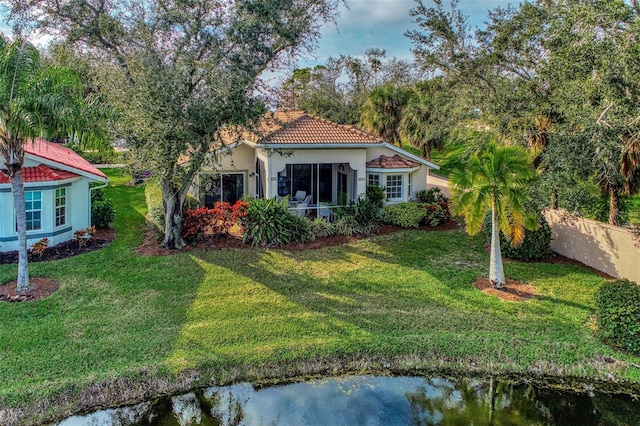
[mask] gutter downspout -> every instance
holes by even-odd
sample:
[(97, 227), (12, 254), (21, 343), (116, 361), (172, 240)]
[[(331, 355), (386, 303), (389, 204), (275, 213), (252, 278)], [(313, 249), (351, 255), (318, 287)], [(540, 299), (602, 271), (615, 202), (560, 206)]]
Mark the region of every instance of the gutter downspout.
[(97, 189), (101, 189), (107, 187), (109, 182), (108, 181), (101, 185), (95, 186), (93, 187), (89, 186), (89, 193), (88, 214), (89, 224), (88, 222), (88, 227), (91, 227), (91, 220), (92, 200), (92, 191), (96, 190)]

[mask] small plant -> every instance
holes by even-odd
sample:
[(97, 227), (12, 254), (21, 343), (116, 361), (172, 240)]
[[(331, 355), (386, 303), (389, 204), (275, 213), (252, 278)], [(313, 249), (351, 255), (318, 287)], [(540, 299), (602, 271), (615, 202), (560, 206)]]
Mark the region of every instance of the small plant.
[(419, 227), (426, 215), (425, 208), (417, 203), (411, 202), (406, 202), (389, 206), (385, 208), (381, 216), (381, 220), (385, 223), (406, 228), (415, 228)]
[(30, 249), (31, 253), (40, 257), (42, 256), (45, 251), (49, 246), (49, 239), (46, 237), (38, 241), (33, 244)]
[(103, 229), (108, 227), (110, 223), (112, 223), (115, 218), (116, 212), (111, 199), (106, 199), (102, 190), (103, 189), (97, 189), (92, 191), (91, 196), (91, 222), (93, 226)]
[(92, 239), (95, 234), (95, 227), (93, 226), (88, 228), (82, 229), (75, 231), (73, 237), (73, 241), (78, 243), (79, 247), (83, 247)]
[(447, 198), (443, 195), (439, 187), (435, 187), (428, 190), (422, 190), (415, 192), (415, 196), (419, 203), (426, 203), (430, 204), (433, 203), (437, 203), (443, 200), (447, 200)]
[(317, 218), (310, 222), (310, 230), (313, 235), (317, 238), (326, 237), (331, 236), (335, 234), (335, 228), (332, 223), (328, 222), (325, 218)]
[(287, 210), (287, 202), (281, 202), (274, 198), (270, 199), (255, 199), (250, 201), (247, 208), (246, 215), (242, 218), (241, 223), (245, 231), (243, 235), (243, 240), (250, 243), (254, 246), (263, 246), (287, 244), (293, 240), (293, 234), (292, 227), (293, 217)]
[(596, 316), (599, 335), (604, 341), (612, 345), (640, 355), (640, 288), (637, 284), (623, 280), (603, 284), (596, 294)]

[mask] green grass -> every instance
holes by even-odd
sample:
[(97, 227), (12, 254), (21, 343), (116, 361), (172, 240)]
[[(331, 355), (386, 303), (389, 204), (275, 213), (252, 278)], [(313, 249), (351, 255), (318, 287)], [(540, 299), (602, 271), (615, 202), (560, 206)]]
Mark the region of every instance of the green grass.
[[(0, 303), (0, 406), (20, 410), (34, 422), (46, 416), (58, 416), (96, 404), (119, 403), (144, 396), (145, 392), (173, 392), (190, 386), (297, 375), (390, 368), (397, 372), (445, 370), (463, 373), (544, 374), (606, 380), (638, 380), (640, 359), (611, 350), (597, 339), (591, 326), (595, 292), (605, 279), (577, 266), (536, 263), (506, 262), (507, 276), (532, 283), (540, 297), (523, 303), (505, 302), (476, 291), (469, 283), (487, 273), (488, 257), (480, 238), (470, 238), (460, 231), (433, 232), (407, 231), (336, 247), (298, 251), (247, 249), (189, 251), (169, 256), (147, 257), (134, 252), (142, 240), (145, 209), (143, 188), (124, 185), (129, 178), (110, 169), (111, 183), (105, 194), (115, 200), (117, 239), (106, 249), (58, 261), (31, 264), (31, 276), (49, 276), (60, 282), (60, 289), (48, 299), (26, 303)], [(0, 265), (0, 283), (16, 278), (16, 266)]]

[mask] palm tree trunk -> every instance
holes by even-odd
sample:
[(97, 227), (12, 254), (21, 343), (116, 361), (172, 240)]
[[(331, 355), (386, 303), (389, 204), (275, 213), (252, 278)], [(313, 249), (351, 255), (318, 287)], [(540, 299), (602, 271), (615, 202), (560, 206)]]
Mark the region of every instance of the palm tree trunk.
[(15, 169), (10, 177), (12, 194), (14, 199), (14, 205), (16, 212), (16, 216), (18, 239), (18, 255), (19, 253), (18, 268), (17, 292), (23, 292), (28, 291), (30, 287), (28, 271), (27, 234), (26, 225), (26, 211), (24, 187), (23, 179), (22, 168), (14, 165)]
[(620, 203), (620, 198), (618, 192), (615, 188), (610, 187), (609, 190), (610, 205), (609, 206), (609, 224), (614, 225), (619, 225)]
[(495, 207), (492, 207), (491, 216), (492, 229), (491, 236), (490, 261), (490, 269), (489, 278), (491, 283), (498, 289), (504, 288), (505, 282), (502, 259), (501, 254), (499, 234), (498, 221)]
[(161, 183), (165, 217), (165, 234), (163, 243), (163, 247), (170, 249), (182, 249), (186, 244), (181, 235), (182, 227), (182, 207), (185, 196), (180, 189), (176, 187), (171, 181), (164, 181), (163, 178)]

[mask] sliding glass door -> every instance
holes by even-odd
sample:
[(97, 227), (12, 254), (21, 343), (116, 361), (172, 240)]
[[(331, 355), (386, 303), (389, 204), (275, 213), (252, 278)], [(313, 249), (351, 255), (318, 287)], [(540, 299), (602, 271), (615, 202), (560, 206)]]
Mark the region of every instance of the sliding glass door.
[(245, 191), (244, 182), (244, 173), (231, 173), (227, 174), (218, 174), (205, 177), (200, 180), (204, 190), (204, 198), (203, 202), (205, 207), (212, 208), (216, 202), (224, 201), (233, 204), (242, 197)]

